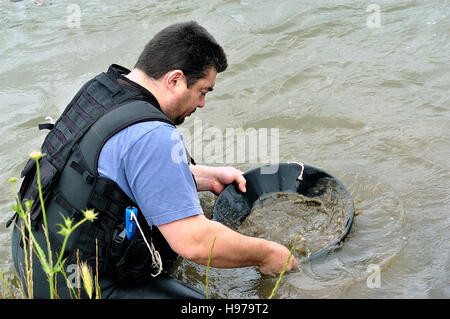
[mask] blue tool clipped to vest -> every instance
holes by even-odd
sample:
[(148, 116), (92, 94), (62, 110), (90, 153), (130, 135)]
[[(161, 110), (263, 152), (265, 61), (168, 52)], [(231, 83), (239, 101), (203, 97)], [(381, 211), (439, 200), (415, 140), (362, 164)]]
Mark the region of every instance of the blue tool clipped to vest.
[(126, 208), (126, 217), (125, 215), (126, 221), (126, 233), (128, 240), (131, 240), (135, 233), (136, 229), (136, 220), (134, 219), (137, 219), (138, 211), (136, 207), (135, 207), (130, 206)]

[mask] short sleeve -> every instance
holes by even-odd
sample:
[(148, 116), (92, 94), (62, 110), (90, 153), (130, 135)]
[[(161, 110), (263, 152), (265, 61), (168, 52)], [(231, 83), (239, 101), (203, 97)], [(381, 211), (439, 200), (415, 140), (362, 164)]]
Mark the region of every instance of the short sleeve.
[[(99, 162), (99, 173), (111, 176), (118, 184), (136, 203), (143, 213), (149, 225), (160, 225), (191, 216), (203, 213), (199, 200), (194, 180), (187, 162), (182, 137), (177, 129), (165, 123), (157, 122), (136, 124), (118, 133), (106, 143), (102, 150)], [(100, 171), (100, 164), (102, 164), (102, 171)], [(108, 164), (108, 157), (111, 161)]]

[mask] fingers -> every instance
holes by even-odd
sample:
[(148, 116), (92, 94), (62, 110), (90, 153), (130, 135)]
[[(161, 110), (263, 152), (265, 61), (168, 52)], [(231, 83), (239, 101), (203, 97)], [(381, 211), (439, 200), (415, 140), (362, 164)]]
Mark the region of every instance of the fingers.
[[(275, 242), (268, 241), (269, 245), (271, 246), (269, 254), (266, 254), (265, 258), (262, 264), (258, 268), (261, 273), (268, 275), (273, 275), (280, 274), (286, 265), (286, 271), (290, 271), (295, 270), (299, 266), (299, 262), (294, 255), (290, 255), (290, 251), (286, 247)], [(289, 262), (287, 262), (289, 258)]]
[(218, 167), (220, 168), (216, 168), (216, 177), (217, 181), (225, 186), (233, 182), (237, 183), (240, 191), (242, 192), (246, 192), (246, 180), (243, 176), (243, 172), (235, 168), (231, 167)]
[[(263, 274), (271, 276), (275, 276), (279, 274), (283, 271), (284, 265), (279, 264), (277, 268), (268, 266), (258, 267), (259, 271)], [(299, 265), (299, 263), (292, 255), (290, 262), (286, 268), (286, 271), (292, 271), (297, 269)]]
[(240, 190), (245, 193), (246, 191), (246, 180), (243, 176), (241, 171), (237, 171), (239, 172), (235, 175), (235, 180), (238, 185)]
[[(299, 263), (297, 259), (292, 255), (287, 266), (286, 267), (286, 271), (291, 271), (296, 269), (299, 265)], [(284, 268), (285, 264), (284, 263), (281, 269), (282, 270), (277, 271), (277, 273), (281, 273), (283, 268)]]
[(295, 269), (299, 266), (299, 263), (297, 259), (293, 256), (291, 256), (291, 259), (288, 265), (286, 270), (289, 271)]

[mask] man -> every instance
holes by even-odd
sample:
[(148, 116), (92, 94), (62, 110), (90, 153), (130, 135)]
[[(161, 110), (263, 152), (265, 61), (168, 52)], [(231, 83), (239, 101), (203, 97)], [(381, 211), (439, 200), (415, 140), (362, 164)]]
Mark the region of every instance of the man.
[[(179, 149), (182, 139), (175, 126), (180, 124), (198, 108), (204, 107), (206, 94), (214, 89), (217, 74), (227, 69), (227, 61), (223, 50), (206, 30), (194, 22), (173, 24), (162, 30), (147, 44), (132, 71), (116, 65), (87, 83), (77, 94), (51, 130), (42, 147), (43, 153), (49, 154), (41, 160), (44, 179), (43, 185), (55, 185), (48, 188), (48, 215), (52, 248), (62, 245), (53, 228), (62, 214), (76, 219), (82, 209), (91, 208), (99, 212), (99, 220), (90, 225), (83, 225), (67, 248), (68, 260), (74, 262), (76, 258), (88, 260), (92, 267), (100, 265), (100, 283), (103, 298), (139, 297), (170, 297), (170, 293), (158, 293), (167, 288), (167, 281), (161, 281), (176, 255), (206, 266), (214, 238), (215, 244), (210, 266), (225, 268), (255, 266), (264, 274), (280, 273), (290, 253), (286, 247), (274, 242), (242, 235), (204, 216), (199, 201), (197, 191), (210, 191), (218, 195), (226, 185), (235, 181), (244, 193), (246, 181), (239, 170), (229, 167), (212, 167), (189, 164), (183, 148)], [(139, 229), (131, 238), (124, 238), (125, 209), (128, 205), (138, 207), (137, 225)], [(34, 176), (31, 162), (24, 170), (25, 179), (21, 189), (21, 199), (37, 197), (26, 175)], [(13, 254), (19, 275), (23, 258), (20, 246), (20, 236), (16, 233)], [(39, 208), (33, 208), (32, 219), (39, 225)], [(193, 292), (180, 292), (179, 296), (201, 297)], [(291, 270), (299, 264), (292, 258), (286, 270)], [(45, 296), (44, 290), (37, 288), (37, 296)], [(37, 238), (42, 227), (35, 227)], [(35, 278), (42, 275), (37, 268)]]

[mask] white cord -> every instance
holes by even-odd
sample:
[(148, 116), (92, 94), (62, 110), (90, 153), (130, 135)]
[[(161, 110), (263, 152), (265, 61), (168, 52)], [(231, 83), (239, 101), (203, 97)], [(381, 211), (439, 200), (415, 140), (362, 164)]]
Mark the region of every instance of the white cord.
[(51, 124), (55, 124), (55, 123), (54, 119), (50, 116), (46, 116), (48, 117), (45, 117), (45, 120), (49, 120)]
[(301, 171), (297, 179), (297, 180), (301, 180), (299, 181), (303, 180), (303, 174), (304, 168), (304, 164), (300, 162), (301, 163), (297, 162), (288, 162), (288, 164), (292, 164), (293, 163), (299, 165), (301, 167)]
[(158, 266), (158, 272), (155, 274), (151, 274), (152, 278), (157, 276), (162, 272), (163, 268), (162, 264), (162, 260), (159, 253), (155, 248), (152, 242), (151, 242), (150, 246), (147, 241), (145, 236), (134, 213), (132, 211), (131, 213), (131, 217), (132, 221), (134, 219), (143, 238), (149, 250), (152, 257), (152, 266)]
[(304, 164), (302, 163), (296, 163), (299, 164), (301, 167), (301, 172), (298, 178), (298, 180), (301, 180), (299, 181), (303, 180), (303, 178)]

